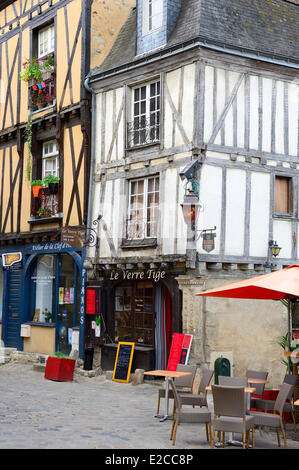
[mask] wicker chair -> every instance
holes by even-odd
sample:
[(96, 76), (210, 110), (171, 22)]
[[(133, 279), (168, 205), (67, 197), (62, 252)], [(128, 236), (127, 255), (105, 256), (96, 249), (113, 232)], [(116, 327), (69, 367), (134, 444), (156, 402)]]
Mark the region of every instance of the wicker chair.
[[(177, 369), (175, 369), (179, 372), (191, 372), (191, 375), (183, 376), (185, 377), (175, 378), (175, 386), (178, 388), (189, 388), (186, 392), (191, 394), (197, 368), (197, 366), (195, 365), (190, 365), (178, 364)], [(155, 414), (159, 415), (160, 403), (161, 398), (165, 398), (165, 389), (161, 387), (158, 391), (158, 396), (157, 413)], [(168, 399), (173, 399), (173, 393), (171, 389), (169, 389)]]
[(177, 430), (179, 424), (184, 423), (204, 423), (206, 426), (206, 435), (208, 442), (211, 438), (211, 412), (206, 408), (197, 409), (191, 408), (185, 409), (182, 405), (181, 398), (172, 379), (169, 379), (170, 384), (174, 399), (175, 405), (175, 412), (173, 418), (173, 422), (171, 430), (170, 440), (172, 440), (172, 445), (176, 444), (175, 443)]
[(213, 449), (215, 432), (222, 433), (222, 444), (224, 448), (225, 436), (225, 432), (242, 433), (243, 450), (246, 446), (246, 436), (247, 438), (247, 448), (250, 440), (250, 430), (252, 430), (252, 447), (255, 448), (254, 435), (254, 418), (246, 414), (245, 399), (245, 386), (230, 386), (212, 385), (212, 389), (214, 404), (214, 409), (215, 417), (213, 421), (213, 432), (211, 442), (211, 446)]
[[(293, 399), (293, 395), (294, 389), (297, 383), (298, 377), (297, 375), (286, 374), (282, 383), (286, 383), (292, 385), (292, 387), (287, 397), (287, 400), (284, 405), (283, 409), (283, 413), (290, 413), (292, 417), (294, 428), (294, 432), (296, 432), (296, 423), (294, 410)], [(256, 402), (256, 408), (265, 411), (265, 412), (274, 410), (275, 400), (256, 399), (255, 404)]]
[(293, 385), (285, 383), (283, 383), (281, 387), (273, 408), (274, 414), (266, 413), (264, 412), (250, 411), (249, 415), (254, 418), (254, 424), (260, 426), (267, 426), (276, 428), (277, 434), (278, 446), (280, 446), (279, 428), (281, 429), (284, 441), (284, 447), (287, 448), (287, 444), (286, 439), (283, 422), (282, 414), (286, 400), (289, 395)]
[(201, 406), (208, 407), (207, 400), (207, 392), (206, 388), (210, 383), (214, 373), (215, 372), (208, 369), (204, 369), (202, 375), (199, 385), (197, 394), (187, 393), (183, 391), (178, 391), (181, 401), (183, 405)]
[[(247, 379), (252, 378), (266, 380), (268, 376), (268, 372), (250, 370), (246, 370), (246, 375)], [(265, 384), (252, 384), (256, 390), (255, 389), (254, 395), (256, 395), (261, 398), (263, 397), (264, 387), (265, 389)], [(252, 408), (257, 408), (256, 403), (257, 397), (251, 397), (250, 406)]]

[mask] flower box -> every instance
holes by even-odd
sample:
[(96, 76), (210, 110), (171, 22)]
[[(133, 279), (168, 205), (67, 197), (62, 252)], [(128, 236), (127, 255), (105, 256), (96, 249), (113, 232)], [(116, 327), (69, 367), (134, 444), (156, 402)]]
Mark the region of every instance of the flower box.
[(56, 357), (49, 356), (47, 360), (45, 372), (45, 379), (57, 381), (72, 381), (74, 372), (75, 364), (75, 360), (71, 359)]

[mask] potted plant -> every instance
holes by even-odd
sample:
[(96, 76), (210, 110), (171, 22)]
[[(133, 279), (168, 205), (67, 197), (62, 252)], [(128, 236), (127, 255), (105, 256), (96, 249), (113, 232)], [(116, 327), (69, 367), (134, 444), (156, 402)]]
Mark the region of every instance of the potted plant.
[(36, 106), (37, 104), (38, 109), (41, 109), (45, 107), (45, 100), (43, 95), (41, 94), (40, 93), (37, 97), (36, 102)]
[(40, 66), (40, 61), (35, 57), (31, 58), (31, 62), (28, 58), (24, 64), (23, 62), (23, 69), (24, 69), (20, 74), (20, 80), (27, 82), (29, 86), (33, 86), (36, 82), (39, 83), (41, 82), (43, 77)]
[(54, 59), (54, 55), (49, 55), (47, 58), (43, 59), (42, 66), (42, 74), (44, 82), (46, 80), (47, 80), (51, 79), (54, 69), (55, 63)]
[(45, 378), (50, 380), (59, 381), (72, 381), (74, 372), (75, 364), (76, 361), (61, 353), (57, 352), (54, 356), (49, 356), (47, 360), (45, 372)]
[(42, 217), (44, 215), (45, 211), (45, 209), (43, 208), (39, 208), (37, 212), (39, 217)]
[(44, 313), (45, 317), (45, 321), (48, 323), (52, 323), (52, 313), (47, 310), (49, 309), (45, 308)]
[(31, 183), (33, 191), (33, 195), (34, 197), (38, 197), (39, 195), (39, 190), (43, 188), (43, 184), (42, 180), (40, 180), (36, 179), (38, 180), (33, 180)]
[(49, 174), (43, 179), (43, 183), (45, 187), (48, 187), (50, 195), (51, 194), (57, 194), (58, 190), (58, 184), (60, 180), (60, 178), (51, 174)]

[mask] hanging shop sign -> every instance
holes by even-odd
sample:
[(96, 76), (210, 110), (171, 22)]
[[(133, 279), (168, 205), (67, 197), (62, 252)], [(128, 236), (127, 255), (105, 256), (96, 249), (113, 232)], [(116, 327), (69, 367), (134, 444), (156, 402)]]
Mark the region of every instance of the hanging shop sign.
[(22, 260), (22, 253), (20, 252), (16, 252), (14, 253), (6, 253), (2, 254), (3, 271), (4, 270), (10, 271), (13, 270), (17, 270), (22, 269), (23, 265)]
[(166, 275), (165, 271), (154, 270), (152, 269), (147, 269), (149, 270), (141, 271), (133, 271), (127, 270), (117, 271), (113, 270), (111, 271), (109, 280), (152, 280), (156, 282), (157, 282), (161, 279), (164, 279)]
[(191, 346), (193, 335), (174, 333), (173, 336), (170, 353), (167, 366), (167, 370), (172, 371), (176, 371), (177, 365), (180, 364), (187, 364), (188, 362)]
[(61, 242), (67, 243), (69, 245), (73, 247), (82, 248), (84, 247), (85, 241), (85, 230), (80, 229), (71, 227), (63, 227), (61, 231)]

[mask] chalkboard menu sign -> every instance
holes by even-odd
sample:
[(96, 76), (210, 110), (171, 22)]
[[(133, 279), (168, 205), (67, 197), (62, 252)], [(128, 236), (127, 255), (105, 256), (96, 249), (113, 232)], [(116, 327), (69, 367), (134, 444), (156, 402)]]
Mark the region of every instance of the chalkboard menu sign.
[(119, 342), (118, 345), (114, 369), (113, 376), (112, 380), (114, 381), (128, 383), (129, 381), (130, 374), (133, 357), (135, 343), (125, 342)]

